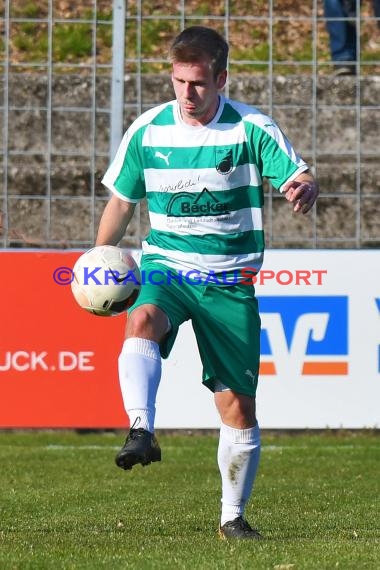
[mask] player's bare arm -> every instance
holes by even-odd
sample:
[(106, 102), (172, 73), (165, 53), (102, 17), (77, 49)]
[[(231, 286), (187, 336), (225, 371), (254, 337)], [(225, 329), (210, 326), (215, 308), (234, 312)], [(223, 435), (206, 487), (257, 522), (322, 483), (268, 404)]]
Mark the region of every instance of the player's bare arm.
[(96, 242), (96, 245), (117, 245), (123, 237), (134, 212), (136, 204), (134, 203), (119, 199), (115, 194), (110, 199), (105, 208), (100, 221)]
[(288, 201), (294, 204), (293, 212), (306, 214), (313, 206), (317, 198), (319, 191), (318, 185), (309, 170), (302, 173), (293, 180), (287, 182), (284, 186), (283, 193)]

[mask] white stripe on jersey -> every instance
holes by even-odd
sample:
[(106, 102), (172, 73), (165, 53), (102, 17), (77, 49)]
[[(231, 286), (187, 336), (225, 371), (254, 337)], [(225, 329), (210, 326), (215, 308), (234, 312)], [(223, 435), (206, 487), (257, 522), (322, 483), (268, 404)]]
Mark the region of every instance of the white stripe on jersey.
[(145, 132), (143, 138), (142, 143), (144, 147), (156, 147), (159, 140), (159, 146), (170, 148), (182, 147), (186, 148), (194, 147), (194, 141), (196, 141), (196, 146), (200, 147), (205, 146), (224, 146), (228, 147), (240, 143), (246, 142), (247, 139), (243, 123), (232, 124), (226, 123), (219, 123), (217, 129), (212, 129), (204, 127), (193, 127), (187, 131), (184, 127), (182, 132), (183, 136), (179, 139), (178, 125), (168, 125), (164, 126), (151, 124)]
[(212, 192), (220, 190), (227, 190), (249, 185), (254, 186), (261, 186), (262, 180), (257, 166), (253, 164), (244, 164), (233, 169), (229, 175), (218, 174), (215, 168), (201, 169), (167, 169), (163, 170), (150, 168), (144, 171), (146, 188), (146, 192), (201, 192), (206, 187)]
[(237, 233), (255, 230), (262, 230), (262, 217), (260, 208), (245, 208), (243, 209), (218, 216), (206, 216), (180, 217), (172, 216), (150, 212), (150, 218), (151, 226), (153, 230), (169, 232), (179, 235), (192, 235), (197, 236), (207, 234), (225, 235), (231, 233)]
[(247, 267), (260, 268), (263, 260), (263, 253), (261, 252), (255, 254), (249, 253), (241, 255), (213, 255), (196, 253), (194, 252), (186, 253), (182, 251), (162, 249), (156, 246), (149, 245), (144, 241), (142, 245), (144, 254), (154, 254), (166, 257), (166, 259), (162, 259), (156, 260), (160, 263), (177, 270), (188, 271), (194, 269), (205, 275), (209, 272), (214, 271), (215, 273), (240, 270)]

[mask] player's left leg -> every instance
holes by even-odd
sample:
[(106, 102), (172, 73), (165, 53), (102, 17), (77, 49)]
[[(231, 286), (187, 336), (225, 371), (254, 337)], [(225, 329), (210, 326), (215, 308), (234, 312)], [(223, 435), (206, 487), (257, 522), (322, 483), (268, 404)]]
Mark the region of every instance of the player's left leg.
[(203, 365), (203, 381), (215, 394), (215, 402), (222, 421), (218, 451), (218, 463), (222, 480), (222, 508), (220, 526), (220, 534), (224, 537), (256, 539), (260, 537), (259, 533), (250, 527), (244, 518), (244, 511), (253, 488), (260, 457), (260, 434), (255, 411), (255, 396), (258, 377), (260, 350), (260, 318), (254, 288), (241, 284), (227, 287), (211, 286), (203, 293), (197, 312), (193, 317), (193, 324)]
[(260, 431), (255, 415), (255, 399), (249, 396), (235, 393), (217, 382), (215, 389), (215, 402), (221, 417), (222, 423), (220, 430), (218, 453), (218, 463), (222, 481), (222, 507), (219, 533), (223, 538), (258, 539), (262, 537), (256, 529), (252, 529), (244, 517), (245, 507), (251, 495), (260, 459)]

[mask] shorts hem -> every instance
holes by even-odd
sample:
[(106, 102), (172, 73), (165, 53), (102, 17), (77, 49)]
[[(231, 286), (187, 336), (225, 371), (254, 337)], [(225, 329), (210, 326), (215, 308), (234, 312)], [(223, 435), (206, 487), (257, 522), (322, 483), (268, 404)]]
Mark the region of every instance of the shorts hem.
[[(227, 383), (224, 378), (222, 383), (232, 391), (239, 394), (245, 395), (251, 397), (256, 397), (257, 388), (257, 384), (251, 389), (246, 389), (243, 387), (235, 385), (227, 381)], [(215, 393), (214, 389), (214, 385), (216, 378), (215, 376), (208, 378), (203, 380), (202, 382), (211, 392)]]

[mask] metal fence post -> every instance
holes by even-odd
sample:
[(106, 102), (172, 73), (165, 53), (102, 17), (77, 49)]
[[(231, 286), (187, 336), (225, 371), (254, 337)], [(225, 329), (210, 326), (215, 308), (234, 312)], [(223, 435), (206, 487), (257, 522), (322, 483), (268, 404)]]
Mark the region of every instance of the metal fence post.
[(110, 139), (110, 159), (112, 160), (115, 155), (123, 135), (124, 86), (124, 69), (125, 47), (125, 0), (113, 0), (113, 34), (112, 57), (112, 73), (111, 96)]

